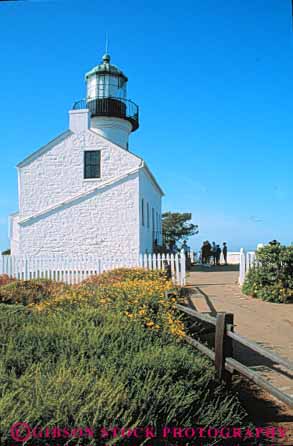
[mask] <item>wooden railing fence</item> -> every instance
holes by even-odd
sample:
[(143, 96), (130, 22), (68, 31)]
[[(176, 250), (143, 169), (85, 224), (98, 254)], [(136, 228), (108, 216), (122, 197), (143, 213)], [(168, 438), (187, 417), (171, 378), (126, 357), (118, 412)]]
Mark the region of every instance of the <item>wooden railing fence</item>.
[[(254, 352), (293, 372), (293, 363), (266, 349), (254, 342), (234, 332), (234, 315), (230, 313), (219, 313), (214, 317), (205, 313), (200, 313), (185, 305), (177, 304), (177, 309), (189, 316), (195, 321), (199, 321), (212, 327), (215, 335), (215, 341), (213, 349), (206, 345), (205, 342), (199, 339), (195, 339), (189, 335), (185, 338), (188, 343), (207, 356), (215, 363), (215, 372), (218, 379), (224, 381), (227, 385), (231, 385), (233, 374), (237, 373), (247, 378), (293, 409), (293, 398), (272, 384), (246, 365), (235, 359), (233, 349), (233, 341), (238, 343), (248, 348)], [(169, 291), (167, 295), (173, 295), (177, 293), (176, 291)]]

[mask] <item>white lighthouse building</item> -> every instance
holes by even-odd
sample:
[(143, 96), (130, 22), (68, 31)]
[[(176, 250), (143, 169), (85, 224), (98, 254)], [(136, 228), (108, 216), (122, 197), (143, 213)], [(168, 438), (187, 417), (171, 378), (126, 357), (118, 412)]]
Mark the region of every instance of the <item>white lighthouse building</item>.
[(139, 254), (147, 252), (151, 253), (156, 245), (162, 244), (161, 215), (161, 201), (163, 194), (162, 190), (143, 159), (128, 150), (129, 135), (139, 127), (139, 113), (138, 106), (127, 98), (127, 78), (123, 72), (110, 63), (110, 56), (105, 54), (101, 63), (86, 74), (86, 99), (75, 103), (69, 114), (69, 129), (30, 155), (18, 164), (19, 211), (10, 217), (11, 254), (33, 256), (63, 256), (92, 255), (108, 258), (136, 258)]

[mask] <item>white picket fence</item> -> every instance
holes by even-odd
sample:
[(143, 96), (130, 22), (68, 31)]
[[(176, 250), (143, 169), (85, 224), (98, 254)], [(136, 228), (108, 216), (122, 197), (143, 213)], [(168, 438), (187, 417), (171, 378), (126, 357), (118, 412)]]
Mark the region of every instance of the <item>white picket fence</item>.
[(131, 268), (140, 267), (150, 270), (166, 270), (168, 264), (171, 268), (172, 279), (175, 285), (185, 286), (186, 282), (186, 259), (183, 251), (179, 254), (148, 254), (140, 255), (138, 259), (108, 259), (91, 256), (69, 257), (30, 257), (0, 256), (0, 274), (6, 274), (10, 277), (25, 280), (40, 278), (45, 278), (70, 284), (76, 284), (93, 275), (97, 275), (110, 270), (123, 267)]
[(243, 248), (241, 248), (240, 253), (240, 257), (239, 278), (239, 285), (242, 286), (244, 282), (246, 274), (251, 268), (253, 266), (256, 264), (256, 255), (255, 251), (253, 251), (245, 252)]

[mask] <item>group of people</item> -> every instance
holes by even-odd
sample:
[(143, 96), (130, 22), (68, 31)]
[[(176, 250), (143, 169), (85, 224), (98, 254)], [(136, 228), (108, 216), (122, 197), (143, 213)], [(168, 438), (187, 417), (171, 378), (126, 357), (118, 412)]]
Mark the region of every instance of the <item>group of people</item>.
[(220, 265), (221, 259), (221, 254), (223, 254), (225, 264), (227, 265), (227, 255), (228, 251), (226, 242), (224, 242), (222, 247), (214, 242), (213, 241), (211, 245), (209, 241), (204, 241), (202, 246), (201, 249), (201, 260), (202, 264), (207, 264)]

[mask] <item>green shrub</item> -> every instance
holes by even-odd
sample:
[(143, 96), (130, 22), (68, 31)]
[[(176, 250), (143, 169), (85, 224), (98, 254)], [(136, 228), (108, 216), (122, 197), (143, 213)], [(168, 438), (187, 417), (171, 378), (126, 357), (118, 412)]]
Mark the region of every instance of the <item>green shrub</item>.
[(14, 280), (9, 283), (9, 282), (5, 285), (0, 286), (0, 302), (8, 304), (21, 304), (26, 305), (39, 303), (47, 299), (52, 297), (58, 291), (65, 289), (66, 287), (65, 285), (60, 283), (54, 282), (50, 280), (44, 279), (36, 279), (34, 280), (26, 280), (28, 281), (18, 280), (19, 281)]
[(247, 273), (242, 289), (244, 293), (267, 301), (281, 303), (285, 302), (293, 297), (293, 246), (286, 247), (275, 241), (259, 249), (256, 253), (257, 264)]
[[(130, 323), (125, 315), (110, 310), (106, 311), (101, 307), (82, 306), (44, 313), (31, 312), (27, 307), (2, 305), (0, 309), (0, 333), (1, 341), (0, 374), (0, 428), (4, 440), (8, 438), (7, 431), (14, 422), (24, 420), (31, 425), (50, 426), (56, 425), (69, 427), (82, 426), (94, 426), (97, 430), (103, 426), (143, 426), (152, 425), (156, 427), (163, 425), (192, 426), (198, 425), (227, 426), (243, 425), (245, 414), (236, 397), (226, 391), (214, 381), (214, 369), (210, 362), (187, 345), (178, 342), (170, 335), (147, 330), (138, 323)], [(90, 444), (101, 444), (97, 441)]]
[(8, 249), (4, 251), (3, 250), (2, 255), (5, 255), (10, 256), (11, 255), (11, 251), (12, 250)]

